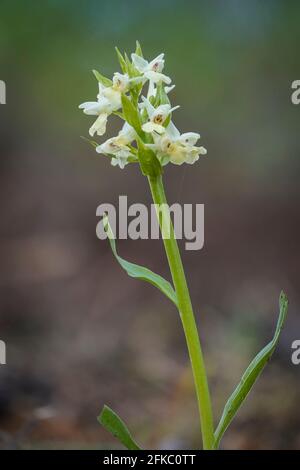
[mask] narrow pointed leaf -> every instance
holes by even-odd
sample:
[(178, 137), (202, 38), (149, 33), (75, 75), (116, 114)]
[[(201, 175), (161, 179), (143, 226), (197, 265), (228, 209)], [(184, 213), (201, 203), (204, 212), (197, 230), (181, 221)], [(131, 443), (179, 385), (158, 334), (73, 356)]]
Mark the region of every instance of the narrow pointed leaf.
[(162, 170), (161, 166), (154, 152), (150, 148), (146, 147), (143, 141), (137, 136), (136, 140), (138, 148), (138, 157), (140, 162), (140, 166), (143, 174), (146, 176), (156, 176), (160, 174)]
[(86, 136), (80, 136), (84, 141), (88, 143), (94, 148), (98, 147), (100, 145), (95, 141), (90, 139), (85, 137)]
[(122, 71), (124, 74), (127, 73), (127, 65), (125, 60), (123, 56), (117, 47), (115, 47), (116, 52), (119, 60), (120, 66), (122, 70)]
[(138, 112), (136, 107), (134, 106), (132, 102), (126, 95), (122, 94), (121, 98), (122, 102), (123, 113), (126, 120), (135, 130), (135, 131), (140, 135), (142, 131), (141, 129), (141, 125)]
[(143, 57), (142, 49), (140, 44), (138, 40), (136, 42), (136, 49), (135, 51), (136, 55), (141, 56), (139, 57)]
[(165, 86), (161, 81), (157, 86), (157, 91), (155, 99), (154, 106), (157, 107), (162, 104), (170, 104), (170, 101), (168, 96), (165, 90)]
[(112, 86), (112, 80), (104, 76), (99, 72), (97, 70), (93, 70), (93, 73), (98, 81), (99, 82), (103, 85), (103, 86), (108, 87)]
[(142, 450), (135, 441), (131, 435), (126, 425), (121, 419), (112, 409), (105, 405), (101, 413), (98, 418), (99, 423), (108, 431), (113, 435), (129, 450)]
[(224, 410), (218, 426), (215, 433), (215, 448), (217, 448), (224, 433), (247, 396), (258, 377), (271, 357), (276, 347), (287, 314), (288, 306), (288, 300), (284, 292), (281, 292), (279, 300), (279, 306), (280, 312), (275, 332), (272, 341), (265, 346), (249, 365), (242, 377), (240, 382), (228, 400), (224, 408)]
[(113, 114), (119, 117), (123, 120), (125, 120), (123, 113), (118, 111), (114, 111)]
[(150, 283), (156, 287), (162, 292), (177, 306), (177, 297), (175, 292), (173, 288), (169, 282), (159, 275), (144, 267), (133, 263), (128, 262), (119, 256), (116, 249), (116, 245), (113, 233), (106, 215), (103, 219), (103, 226), (107, 233), (111, 248), (114, 255), (117, 260), (121, 266), (127, 273), (131, 277), (143, 280)]
[(130, 78), (134, 77), (138, 75), (139, 75), (139, 73), (135, 67), (130, 60), (126, 52), (125, 51), (124, 58), (125, 56), (125, 61), (127, 69), (127, 72)]
[[(170, 104), (170, 101), (168, 96), (165, 90), (165, 86), (162, 82), (157, 85), (157, 91), (156, 96), (154, 100), (154, 107), (158, 107), (159, 105), (166, 104)], [(166, 127), (170, 124), (172, 116), (170, 112), (163, 124), (164, 127)]]

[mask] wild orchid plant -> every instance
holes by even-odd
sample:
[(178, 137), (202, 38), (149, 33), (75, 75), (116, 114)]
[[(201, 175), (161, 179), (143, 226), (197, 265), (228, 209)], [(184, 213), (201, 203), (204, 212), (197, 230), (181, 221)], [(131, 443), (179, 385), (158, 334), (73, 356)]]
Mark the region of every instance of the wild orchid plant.
[[(184, 270), (165, 194), (162, 177), (164, 168), (169, 162), (180, 166), (184, 163), (193, 164), (203, 155), (207, 153), (205, 147), (195, 145), (201, 136), (197, 133), (189, 132), (181, 134), (172, 121), (172, 114), (179, 106), (171, 107), (168, 93), (174, 88), (169, 77), (162, 73), (164, 66), (164, 53), (149, 61), (145, 60), (139, 42), (130, 60), (125, 52), (124, 56), (116, 49), (122, 72), (114, 74), (112, 80), (94, 70), (94, 74), (98, 82), (99, 90), (96, 102), (85, 102), (78, 107), (86, 114), (98, 116), (89, 131), (91, 137), (105, 135), (108, 116), (117, 115), (124, 124), (116, 137), (111, 138), (100, 144), (90, 140), (96, 151), (110, 158), (112, 166), (118, 166), (122, 169), (130, 163), (139, 163), (143, 175), (147, 177), (156, 209), (173, 284), (146, 268), (126, 261), (118, 255), (114, 237), (107, 217), (102, 218), (114, 256), (129, 276), (147, 281), (155, 286), (174, 303), (179, 313), (186, 339), (198, 404), (203, 445), (203, 449), (217, 449), (224, 433), (275, 349), (287, 313), (288, 303), (286, 295), (281, 291), (279, 302), (279, 317), (273, 338), (252, 361), (226, 404), (218, 425), (214, 428), (211, 400), (204, 360)], [(100, 423), (122, 442), (129, 449), (140, 449), (123, 422), (109, 407), (105, 406), (98, 419)], [(148, 84), (146, 97), (141, 93)]]

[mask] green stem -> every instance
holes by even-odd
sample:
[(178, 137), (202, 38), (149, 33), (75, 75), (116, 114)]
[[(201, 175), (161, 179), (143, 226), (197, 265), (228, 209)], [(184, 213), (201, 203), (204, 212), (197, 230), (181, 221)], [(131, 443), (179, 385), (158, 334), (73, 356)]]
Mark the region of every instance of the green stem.
[(165, 194), (161, 175), (154, 177), (148, 177), (154, 203), (159, 206), (158, 215), (161, 230), (166, 253), (178, 301), (178, 306), (186, 339), (195, 385), (198, 403), (203, 444), (203, 449), (208, 450), (214, 448), (213, 416), (205, 366), (197, 328), (184, 270), (170, 215), (170, 213)]

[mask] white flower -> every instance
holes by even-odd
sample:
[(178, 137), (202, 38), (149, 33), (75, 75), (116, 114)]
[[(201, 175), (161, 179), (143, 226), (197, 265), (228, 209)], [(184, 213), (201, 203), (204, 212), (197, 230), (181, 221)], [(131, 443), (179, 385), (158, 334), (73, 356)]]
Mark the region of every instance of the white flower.
[(133, 83), (133, 85), (135, 84), (143, 82), (143, 77), (139, 76), (130, 78), (128, 74), (122, 74), (118, 72), (115, 72), (113, 76), (113, 83), (112, 87), (113, 89), (122, 93), (126, 93), (130, 88)]
[(149, 62), (135, 53), (134, 52), (131, 56), (134, 65), (139, 72), (143, 74), (144, 77), (154, 83), (165, 82), (168, 86), (171, 82), (171, 79), (167, 76), (161, 73), (163, 69), (164, 65), (164, 54), (161, 54), (151, 61)]
[(140, 106), (146, 108), (149, 119), (149, 121), (142, 126), (143, 131), (149, 133), (156, 132), (160, 134), (164, 133), (166, 129), (163, 124), (172, 111), (180, 107), (176, 106), (172, 108), (170, 104), (165, 104), (161, 105), (156, 108), (151, 104), (149, 100), (143, 97), (143, 102)]
[(203, 147), (196, 147), (195, 145), (200, 137), (200, 134), (192, 132), (181, 134), (172, 122), (168, 126), (165, 133), (162, 136), (154, 134), (154, 144), (148, 144), (149, 147), (157, 151), (157, 155), (163, 165), (169, 161), (176, 165), (180, 165), (184, 163), (193, 164), (199, 159), (199, 155), (207, 155), (207, 150)]
[(94, 123), (89, 130), (89, 133), (92, 137), (96, 133), (101, 136), (105, 133), (106, 129), (107, 119), (109, 115), (118, 110), (121, 106), (121, 94), (120, 90), (114, 88), (114, 85), (110, 87), (105, 87), (99, 81), (99, 91), (96, 102), (85, 102), (78, 106), (82, 109), (85, 114), (92, 115), (98, 115), (98, 117)]
[(135, 138), (136, 134), (133, 128), (129, 124), (125, 122), (123, 127), (117, 136), (109, 139), (100, 145), (96, 147), (96, 152), (113, 156), (111, 163), (114, 167), (118, 165), (122, 170), (128, 162), (128, 157), (135, 157), (131, 150), (128, 146)]
[(113, 76), (113, 85), (112, 87), (113, 89), (124, 93), (125, 92), (129, 90), (130, 83), (130, 79), (128, 75), (129, 74), (122, 74), (118, 72), (115, 72)]
[(115, 137), (117, 143), (120, 144), (127, 145), (131, 143), (136, 137), (136, 133), (133, 127), (131, 126), (126, 122), (125, 122), (117, 137)]
[(96, 132), (98, 134), (96, 135), (103, 136), (101, 135), (105, 134), (106, 130), (108, 115), (107, 113), (101, 113), (93, 124), (90, 128), (89, 130), (89, 134), (93, 137)]

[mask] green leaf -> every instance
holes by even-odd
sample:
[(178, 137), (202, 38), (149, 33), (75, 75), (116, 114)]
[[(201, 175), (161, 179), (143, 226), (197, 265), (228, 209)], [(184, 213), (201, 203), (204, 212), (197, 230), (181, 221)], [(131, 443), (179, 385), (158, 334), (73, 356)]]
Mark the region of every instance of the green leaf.
[[(133, 79), (133, 78), (140, 77), (141, 73), (136, 69), (134, 65), (130, 60), (126, 52), (125, 52), (123, 57), (119, 51), (117, 47), (116, 49), (119, 60), (123, 73), (127, 73), (129, 77)], [(143, 80), (139, 83), (131, 83), (130, 90), (130, 94), (133, 102), (136, 107), (138, 103), (139, 96), (143, 87)], [(136, 50), (138, 55), (143, 55), (139, 44), (137, 41)]]
[(218, 426), (215, 432), (215, 448), (217, 448), (224, 433), (247, 396), (258, 377), (271, 357), (275, 349), (278, 342), (280, 333), (282, 329), (287, 314), (288, 306), (288, 300), (284, 292), (281, 292), (279, 300), (279, 304), (280, 312), (275, 332), (272, 341), (268, 343), (252, 361), (243, 375), (240, 382), (228, 400), (224, 408), (224, 410)]
[(130, 78), (134, 77), (140, 74), (138, 72), (135, 67), (130, 60), (126, 52), (125, 51), (124, 58), (125, 56), (125, 61), (127, 69), (127, 72)]
[(159, 289), (163, 293), (178, 307), (177, 302), (177, 297), (175, 292), (173, 288), (169, 282), (159, 275), (154, 273), (149, 269), (139, 265), (129, 262), (125, 260), (119, 256), (116, 249), (116, 245), (113, 233), (108, 220), (108, 216), (103, 216), (103, 225), (108, 237), (112, 251), (115, 257), (121, 266), (127, 273), (131, 277), (143, 280), (150, 283)]
[[(168, 96), (165, 90), (165, 85), (161, 81), (157, 86), (157, 91), (156, 96), (153, 102), (154, 107), (158, 107), (160, 105), (166, 104), (170, 104), (170, 101)], [(171, 120), (171, 113), (170, 113), (163, 124), (164, 127), (166, 127), (170, 124)]]
[(171, 121), (172, 116), (171, 113), (170, 113), (165, 120), (163, 124), (164, 127), (167, 128)]
[(153, 177), (159, 175), (162, 171), (161, 166), (155, 154), (152, 150), (145, 146), (142, 140), (137, 136), (136, 138), (138, 149), (138, 156), (140, 163), (140, 165), (142, 172), (145, 176), (149, 176)]
[(99, 82), (103, 85), (103, 86), (108, 87), (112, 86), (113, 81), (106, 77), (101, 74), (97, 70), (93, 70), (93, 73), (98, 81)]
[(132, 102), (126, 95), (122, 94), (121, 101), (122, 99), (122, 104), (123, 112), (125, 119), (135, 130), (138, 134), (141, 134), (142, 130), (141, 129), (141, 125), (137, 108), (134, 106)]
[(157, 91), (154, 104), (154, 107), (158, 107), (159, 105), (166, 104), (170, 104), (170, 101), (168, 96), (165, 90), (165, 86), (161, 81), (157, 86)]
[(126, 425), (121, 419), (112, 409), (105, 405), (101, 413), (97, 419), (102, 426), (113, 435), (129, 450), (142, 450), (135, 441), (131, 435)]
[(97, 142), (87, 138), (84, 136), (80, 136), (82, 139), (88, 143), (94, 148), (98, 147), (100, 145)]
[(143, 57), (142, 49), (140, 44), (138, 40), (136, 42), (136, 49), (135, 51), (136, 55), (141, 56), (139, 57)]
[(124, 113), (122, 113), (118, 111), (114, 111), (113, 114), (119, 117), (123, 120), (125, 120), (125, 118), (123, 114)]
[(117, 47), (115, 47), (116, 52), (119, 60), (120, 66), (122, 70), (122, 71), (124, 74), (127, 73), (127, 65), (125, 60), (123, 56)]

